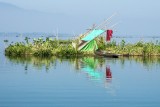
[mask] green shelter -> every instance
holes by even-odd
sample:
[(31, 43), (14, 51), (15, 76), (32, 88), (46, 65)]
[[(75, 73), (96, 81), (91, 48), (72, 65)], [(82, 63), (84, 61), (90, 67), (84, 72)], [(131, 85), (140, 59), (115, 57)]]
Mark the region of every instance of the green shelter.
[(98, 49), (98, 46), (95, 40), (94, 39), (106, 31), (104, 30), (99, 29), (95, 29), (93, 30), (87, 35), (83, 38), (81, 39), (84, 43), (84, 45), (82, 45), (80, 51), (84, 51), (93, 52)]
[(87, 51), (92, 52), (98, 49), (98, 46), (95, 40), (94, 39), (92, 40), (84, 46), (81, 50), (82, 51)]

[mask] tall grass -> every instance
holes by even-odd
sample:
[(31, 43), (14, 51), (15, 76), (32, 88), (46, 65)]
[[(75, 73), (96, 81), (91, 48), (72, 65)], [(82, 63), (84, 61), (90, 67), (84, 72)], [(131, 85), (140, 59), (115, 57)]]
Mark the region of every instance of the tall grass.
[[(73, 41), (77, 43), (76, 44), (80, 41), (76, 40), (61, 40), (46, 38), (44, 41), (42, 38), (34, 39), (32, 43), (29, 42), (28, 38), (25, 38), (26, 43), (20, 42), (14, 44), (10, 44), (5, 50), (5, 54), (8, 56), (23, 56), (30, 55), (43, 57), (58, 56), (80, 56), (89, 55), (93, 55), (93, 53), (83, 52), (77, 50), (77, 46), (77, 44), (74, 48), (72, 44)], [(104, 37), (101, 37), (101, 36), (97, 38), (96, 39), (99, 50), (105, 51), (109, 53), (119, 54), (122, 55), (127, 54), (131, 56), (151, 56), (160, 55), (160, 43), (157, 41), (156, 43), (150, 42), (144, 43), (146, 42), (141, 41), (137, 41), (139, 42), (133, 44), (127, 43), (123, 40), (119, 43), (116, 43), (116, 41), (106, 42), (105, 41)]]
[(144, 43), (143, 41), (138, 41), (138, 42), (134, 44), (129, 44), (131, 43), (126, 44), (126, 43), (123, 39), (119, 44), (115, 43), (115, 41), (108, 43), (107, 48), (106, 46), (106, 51), (113, 53), (120, 54), (128, 54), (134, 56), (151, 56), (160, 55), (160, 44), (158, 43), (148, 42)]
[(26, 43), (18, 42), (20, 43), (10, 44), (5, 50), (5, 54), (8, 56), (17, 56), (30, 55), (43, 57), (47, 57), (55, 55), (58, 56), (77, 56), (79, 54), (83, 54), (82, 52), (78, 52), (72, 45), (72, 40), (57, 40), (55, 39), (53, 40), (49, 38), (46, 38), (46, 40), (44, 40), (41, 38), (35, 39), (34, 38), (33, 43), (29, 43), (28, 38), (25, 38)]

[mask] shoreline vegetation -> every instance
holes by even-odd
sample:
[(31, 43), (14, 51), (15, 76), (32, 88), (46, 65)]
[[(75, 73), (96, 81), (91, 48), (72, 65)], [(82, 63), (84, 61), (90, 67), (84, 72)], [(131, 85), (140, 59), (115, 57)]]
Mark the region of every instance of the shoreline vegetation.
[[(88, 52), (86, 51), (78, 51), (77, 45), (75, 49), (72, 44), (74, 41), (74, 43), (78, 44), (79, 41), (77, 40), (60, 40), (52, 39), (47, 37), (45, 40), (41, 38), (35, 39), (34, 38), (32, 42), (29, 42), (29, 38), (27, 36), (25, 39), (25, 42), (18, 42), (10, 44), (5, 50), (5, 55), (8, 56), (28, 56), (45, 57), (56, 56), (60, 57), (81, 56), (96, 56), (95, 52), (93, 51)], [(119, 43), (118, 43), (114, 40), (113, 40), (110, 42), (106, 42), (104, 37), (102, 36), (100, 36), (95, 39), (97, 43), (98, 47), (98, 50), (103, 52), (117, 54), (121, 56), (126, 56), (124, 55), (131, 56), (160, 56), (160, 43), (157, 39), (156, 43), (151, 42), (147, 42), (139, 41), (138, 42), (133, 44), (129, 43), (127, 43), (123, 40)], [(8, 42), (8, 40), (4, 40), (4, 42)]]

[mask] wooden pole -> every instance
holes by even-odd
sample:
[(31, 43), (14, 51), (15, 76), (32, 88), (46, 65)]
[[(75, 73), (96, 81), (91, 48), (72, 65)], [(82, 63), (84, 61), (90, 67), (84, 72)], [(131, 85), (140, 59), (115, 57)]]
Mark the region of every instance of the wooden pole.
[(99, 25), (98, 26), (94, 25), (91, 30), (90, 28), (89, 31), (88, 31), (83, 34), (83, 38), (84, 37), (90, 32), (103, 26), (103, 28), (105, 24), (108, 23), (109, 20), (117, 14), (118, 13), (115, 13), (113, 14)]
[(117, 14), (118, 13), (115, 13), (113, 14), (107, 19), (98, 26), (94, 28), (96, 29), (102, 27), (100, 26), (107, 24), (105, 23), (109, 23), (108, 22), (111, 18)]

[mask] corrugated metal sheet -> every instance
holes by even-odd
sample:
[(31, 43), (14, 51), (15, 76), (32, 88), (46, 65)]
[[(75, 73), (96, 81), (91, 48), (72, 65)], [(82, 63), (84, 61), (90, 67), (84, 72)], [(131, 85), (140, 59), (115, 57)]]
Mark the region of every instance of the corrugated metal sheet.
[(80, 40), (87, 41), (91, 41), (92, 40), (101, 34), (105, 32), (105, 30), (100, 30), (102, 29), (98, 30), (94, 30), (85, 37)]

